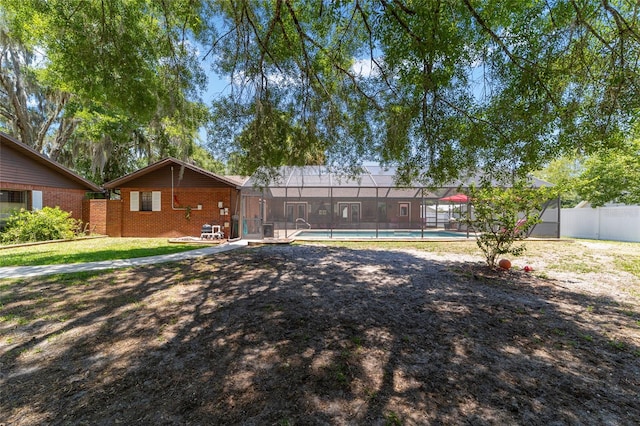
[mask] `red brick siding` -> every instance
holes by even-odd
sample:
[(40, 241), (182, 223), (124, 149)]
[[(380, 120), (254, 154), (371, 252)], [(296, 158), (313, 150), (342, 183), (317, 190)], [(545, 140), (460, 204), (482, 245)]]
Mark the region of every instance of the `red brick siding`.
[(20, 191), (26, 190), (31, 191), (42, 191), (43, 197), (43, 207), (58, 207), (62, 210), (70, 212), (72, 217), (79, 220), (83, 220), (83, 200), (87, 191), (83, 189), (68, 189), (20, 184), (14, 183), (8, 184), (4, 183), (0, 189)]
[(103, 235), (107, 234), (106, 226), (107, 212), (107, 199), (93, 199), (89, 200), (85, 200), (84, 205), (87, 215), (83, 214), (85, 224), (88, 223), (88, 230), (93, 233)]
[(85, 199), (82, 202), (82, 216), (83, 228), (90, 220), (91, 210), (91, 206), (90, 201), (91, 200)]
[(122, 237), (122, 208), (123, 204), (121, 200), (107, 200), (106, 207), (106, 229), (105, 234), (111, 237)]
[[(150, 191), (159, 190), (155, 188), (122, 188), (121, 192), (122, 204), (122, 237), (166, 237), (199, 236), (204, 223), (224, 225), (228, 223), (229, 227), (224, 228), (225, 235), (229, 237), (231, 217), (235, 212), (235, 206), (231, 206), (231, 197), (237, 190), (228, 188), (180, 188), (174, 191), (175, 198), (172, 206), (172, 193), (171, 188), (161, 189), (161, 211), (154, 212), (144, 211), (130, 211), (130, 191)], [(230, 213), (226, 216), (221, 216), (218, 204), (221, 200)], [(186, 206), (191, 206), (190, 218), (186, 219)], [(202, 205), (202, 210), (197, 210), (197, 204)], [(114, 220), (109, 216), (109, 222)]]
[(85, 190), (77, 190), (53, 188), (52, 190), (43, 189), (43, 206), (58, 206), (63, 210), (70, 212), (74, 218), (82, 220), (82, 202), (85, 196), (86, 192)]

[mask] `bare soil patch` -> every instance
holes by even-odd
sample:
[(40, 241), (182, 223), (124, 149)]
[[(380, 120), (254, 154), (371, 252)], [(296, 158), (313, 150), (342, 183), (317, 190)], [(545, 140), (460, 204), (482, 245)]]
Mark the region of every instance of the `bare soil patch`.
[[(317, 246), (266, 246), (233, 251), (202, 259), (88, 275), (48, 277), (0, 283), (0, 423), (16, 425), (55, 424), (195, 424), (294, 425), (551, 424), (640, 424), (640, 284), (634, 276), (603, 267), (582, 273), (554, 271), (539, 257), (534, 272), (488, 270), (477, 256), (437, 254), (416, 250), (355, 250)], [(607, 262), (606, 249), (575, 245), (575, 250), (588, 251), (591, 261)]]

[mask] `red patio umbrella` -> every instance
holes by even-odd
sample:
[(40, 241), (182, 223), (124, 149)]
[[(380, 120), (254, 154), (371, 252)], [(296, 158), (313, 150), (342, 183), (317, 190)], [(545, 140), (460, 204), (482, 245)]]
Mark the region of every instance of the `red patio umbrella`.
[[(462, 205), (468, 202), (470, 198), (466, 195), (462, 193), (458, 193), (453, 195), (445, 197), (439, 199), (439, 201), (448, 202), (454, 204), (460, 204), (460, 210), (459, 214), (462, 215)], [(450, 207), (449, 212), (450, 220), (452, 220), (451, 217), (451, 209)], [(456, 220), (457, 221), (458, 220), (454, 218), (454, 220)]]
[(467, 195), (460, 193), (459, 193), (446, 197), (440, 198), (439, 201), (443, 201), (455, 203), (464, 203), (468, 202), (469, 199)]

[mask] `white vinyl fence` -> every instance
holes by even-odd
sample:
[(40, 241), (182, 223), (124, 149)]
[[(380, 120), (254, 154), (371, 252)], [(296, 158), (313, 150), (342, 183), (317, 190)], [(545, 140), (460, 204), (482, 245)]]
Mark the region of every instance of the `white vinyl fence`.
[(562, 237), (584, 238), (591, 239), (640, 242), (640, 206), (614, 206), (616, 207), (586, 208), (573, 208), (561, 210), (561, 222), (560, 233)]

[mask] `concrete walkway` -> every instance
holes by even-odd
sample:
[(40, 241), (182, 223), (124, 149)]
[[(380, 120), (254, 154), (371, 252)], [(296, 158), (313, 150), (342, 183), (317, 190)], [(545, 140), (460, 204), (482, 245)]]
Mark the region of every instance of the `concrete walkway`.
[(214, 246), (210, 246), (193, 250), (165, 255), (161, 255), (138, 258), (114, 260), (84, 263), (51, 265), (0, 267), (0, 279), (15, 278), (21, 278), (41, 276), (56, 274), (113, 269), (177, 261), (211, 255), (217, 253), (228, 251), (248, 245), (248, 241), (244, 240), (240, 240)]

